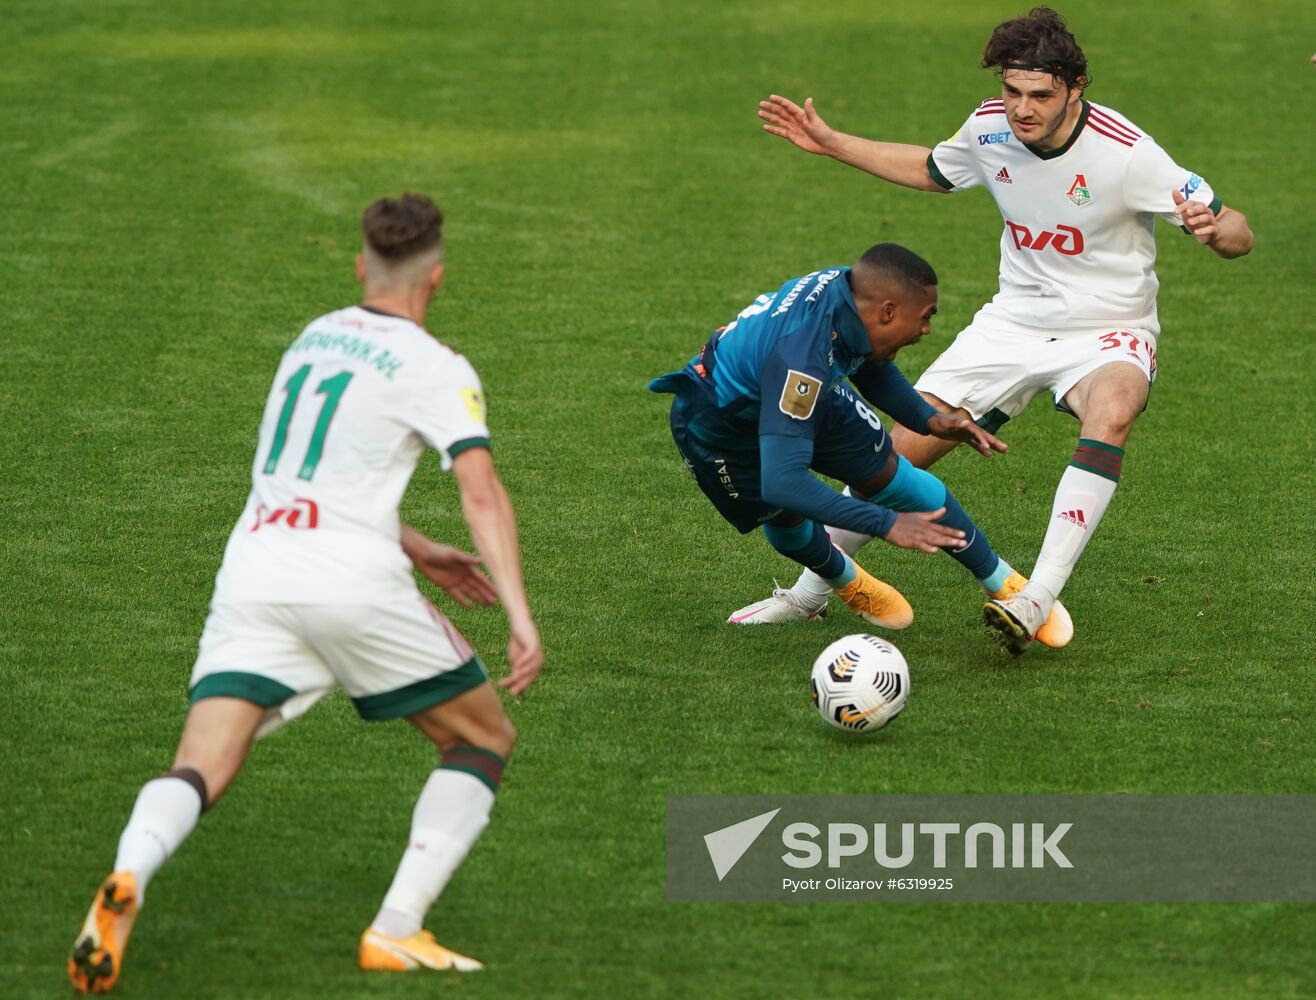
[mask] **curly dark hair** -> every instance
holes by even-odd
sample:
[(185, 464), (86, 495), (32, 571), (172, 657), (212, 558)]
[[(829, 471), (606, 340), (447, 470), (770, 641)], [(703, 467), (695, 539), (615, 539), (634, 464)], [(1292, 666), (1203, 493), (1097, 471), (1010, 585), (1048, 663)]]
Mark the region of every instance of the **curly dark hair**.
[(1022, 64), (1048, 72), (1065, 83), (1070, 89), (1090, 86), (1085, 55), (1059, 13), (1048, 7), (1040, 6), (1034, 8), (1027, 14), (1000, 24), (995, 28), (986, 46), (981, 64), (983, 68), (996, 68), (1002, 72), (1011, 64)]
[(365, 240), (371, 249), (381, 257), (388, 260), (399, 260), (433, 248), (441, 243), (442, 213), (426, 195), (409, 192), (398, 198), (380, 198), (367, 207), (362, 217), (362, 229)]

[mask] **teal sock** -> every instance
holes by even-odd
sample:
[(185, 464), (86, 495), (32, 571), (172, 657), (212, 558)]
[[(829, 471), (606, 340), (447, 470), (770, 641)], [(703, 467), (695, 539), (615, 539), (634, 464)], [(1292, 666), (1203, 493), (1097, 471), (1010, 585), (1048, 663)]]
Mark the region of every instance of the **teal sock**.
[(905, 458), (900, 457), (895, 475), (873, 502), (897, 511), (930, 511), (944, 506), (945, 512), (937, 523), (962, 531), (967, 542), (964, 548), (946, 548), (942, 549), (970, 572), (979, 583), (996, 579), (1000, 572), (1000, 560), (986, 538), (955, 498), (935, 475), (911, 465)]
[(840, 590), (847, 586), (855, 580), (857, 576), (857, 568), (855, 562), (847, 555), (841, 553), (844, 557), (845, 564), (843, 573), (836, 577), (823, 579), (835, 590)]
[(996, 593), (1004, 586), (1005, 582), (1013, 571), (1011, 566), (998, 556), (997, 566), (994, 572), (984, 578), (979, 578), (978, 581), (985, 591), (989, 593)]

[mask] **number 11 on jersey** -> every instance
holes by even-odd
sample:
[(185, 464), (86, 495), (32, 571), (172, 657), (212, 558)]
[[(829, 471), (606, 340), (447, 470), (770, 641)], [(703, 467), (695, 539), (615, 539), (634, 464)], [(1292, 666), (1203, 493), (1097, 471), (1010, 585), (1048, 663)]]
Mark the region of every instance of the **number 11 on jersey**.
[[(311, 480), (321, 457), (329, 426), (353, 373), (344, 371), (321, 382), (314, 392), (325, 397), (298, 475), (303, 480)], [(288, 431), (300, 394), (312, 368), (309, 363), (298, 369), (284, 385), (286, 398), (278, 420), (270, 450), (263, 468), (265, 475), (274, 473), (286, 443)]]

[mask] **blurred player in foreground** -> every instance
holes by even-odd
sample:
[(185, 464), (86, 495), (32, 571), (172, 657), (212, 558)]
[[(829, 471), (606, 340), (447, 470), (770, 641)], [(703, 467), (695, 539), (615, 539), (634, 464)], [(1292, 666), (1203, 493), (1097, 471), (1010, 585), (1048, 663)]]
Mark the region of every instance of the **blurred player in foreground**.
[[(777, 94), (759, 104), (764, 129), (811, 153), (830, 156), (889, 182), (940, 194), (986, 186), (1003, 214), (999, 292), (914, 385), (939, 411), (969, 416), (993, 431), (1020, 413), (1037, 393), (1050, 389), (1057, 408), (1080, 420), (1078, 445), (1056, 489), (1051, 518), (1030, 583), (1018, 593), (988, 602), (983, 616), (1016, 654), (1034, 638), (1054, 647), (1069, 641), (1047, 616), (1106, 510), (1121, 474), (1125, 445), (1155, 378), (1157, 334), (1154, 220), (1158, 216), (1188, 232), (1224, 259), (1248, 254), (1254, 238), (1243, 214), (1224, 206), (1204, 178), (1178, 165), (1144, 132), (1119, 113), (1083, 98), (1089, 82), (1086, 58), (1059, 13), (1042, 6), (997, 26), (986, 47), (981, 66), (1000, 71), (1002, 96), (984, 101), (950, 138), (933, 148), (867, 140), (831, 129), (807, 99), (803, 108)], [(731, 617), (757, 611), (745, 621), (803, 620), (827, 605), (826, 583), (806, 572), (795, 585)], [(895, 449), (922, 469), (954, 449), (957, 442), (896, 428)], [(851, 552), (867, 539), (837, 538)]]
[[(439, 946), (421, 921), (486, 825), (516, 734), (479, 660), (460, 632), (419, 594), (412, 573), (413, 566), (464, 605), (502, 600), (510, 628), (508, 690), (519, 695), (535, 680), (544, 659), (524, 592), (513, 509), (492, 464), (481, 384), (471, 365), (424, 330), (424, 315), (442, 279), (441, 214), (427, 197), (409, 194), (372, 203), (363, 216), (364, 248), (355, 265), (364, 301), (314, 320), (284, 353), (264, 410), (247, 505), (228, 542), (191, 681), (189, 710), (172, 770), (144, 785), (120, 840), (113, 871), (100, 886), (69, 958), (69, 975), (79, 991), (107, 992), (121, 974), (124, 949), (149, 881), (231, 784), (254, 741), (294, 718), (340, 684), (365, 720), (407, 719), (440, 749), (441, 759), (416, 801), (408, 847), (377, 915), (360, 940), (359, 965), (365, 970), (481, 969), (479, 962)], [(428, 539), (399, 521), (399, 502), (427, 444), (456, 478), (466, 522), (493, 583), (478, 570), (479, 559)]]
[[(677, 448), (702, 491), (727, 521), (745, 534), (761, 526), (771, 546), (813, 572), (864, 620), (886, 628), (903, 629), (913, 621), (913, 609), (897, 590), (871, 576), (829, 538), (824, 523), (930, 554), (941, 548), (963, 565), (990, 594), (1024, 582), (998, 555), (939, 479), (896, 455), (877, 415), (865, 400), (911, 429), (954, 443), (969, 442), (986, 457), (1006, 446), (966, 417), (938, 412), (917, 394), (894, 363), (895, 353), (929, 333), (938, 298), (937, 277), (927, 262), (902, 246), (884, 243), (870, 248), (853, 267), (834, 267), (789, 280), (774, 293), (761, 295), (730, 324), (717, 330), (691, 363), (650, 383), (653, 391), (675, 394), (669, 419)], [(831, 489), (810, 473), (811, 469), (848, 484), (844, 494)], [(861, 400), (844, 384), (846, 379), (862, 394)]]

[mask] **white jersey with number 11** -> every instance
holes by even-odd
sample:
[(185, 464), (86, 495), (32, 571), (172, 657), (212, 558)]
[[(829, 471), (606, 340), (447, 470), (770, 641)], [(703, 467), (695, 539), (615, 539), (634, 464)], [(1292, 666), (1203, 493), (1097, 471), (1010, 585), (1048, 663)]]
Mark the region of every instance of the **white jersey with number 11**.
[(470, 363), (411, 321), (355, 305), (321, 317), (310, 323), (283, 355), (264, 411), (252, 473), (252, 492), (230, 538), (216, 583), (214, 603), (357, 604), (393, 600), (416, 592), (410, 563), (400, 547), (399, 503), (426, 445), (438, 451), (445, 470), (464, 449), (490, 446), (481, 384)]

